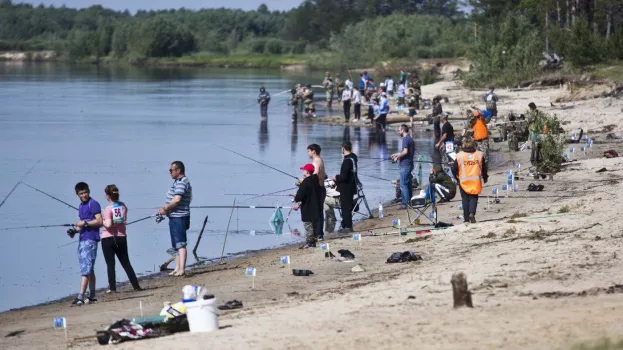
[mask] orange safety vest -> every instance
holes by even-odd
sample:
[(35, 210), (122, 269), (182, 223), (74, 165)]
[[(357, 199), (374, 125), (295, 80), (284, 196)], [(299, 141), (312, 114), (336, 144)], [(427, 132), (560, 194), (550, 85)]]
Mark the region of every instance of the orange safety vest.
[(484, 154), (478, 150), (473, 153), (469, 153), (461, 152), (457, 154), (457, 159), (459, 171), (459, 182), (462, 189), (467, 193), (473, 195), (481, 194), (482, 188), (482, 169), (484, 158)]
[(474, 130), (474, 139), (475, 141), (479, 141), (483, 139), (488, 138), (488, 131), (485, 123), (482, 117), (477, 117), (477, 118), (474, 125), (472, 129)]

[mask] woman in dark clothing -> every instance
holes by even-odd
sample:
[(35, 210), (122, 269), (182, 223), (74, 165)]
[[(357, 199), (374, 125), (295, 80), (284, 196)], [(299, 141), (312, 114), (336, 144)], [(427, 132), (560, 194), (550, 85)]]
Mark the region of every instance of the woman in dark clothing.
[(306, 244), (299, 248), (302, 249), (316, 247), (316, 240), (317, 240), (314, 229), (319, 217), (323, 214), (322, 201), (321, 197), (322, 193), (322, 189), (319, 183), (318, 176), (314, 174), (315, 168), (313, 164), (306, 164), (304, 167), (300, 168), (303, 172), (304, 180), (302, 181), (294, 199), (296, 203), (293, 208), (295, 210), (301, 209), (301, 216), (306, 233)]
[(342, 219), (341, 228), (338, 233), (353, 233), (352, 212), (354, 205), (354, 195), (357, 194), (357, 179), (356, 175), (357, 169), (357, 156), (352, 151), (352, 145), (350, 141), (344, 141), (342, 144), (342, 154), (345, 156), (341, 168), (340, 173), (332, 178), (336, 183), (338, 192), (340, 192), (340, 204)]

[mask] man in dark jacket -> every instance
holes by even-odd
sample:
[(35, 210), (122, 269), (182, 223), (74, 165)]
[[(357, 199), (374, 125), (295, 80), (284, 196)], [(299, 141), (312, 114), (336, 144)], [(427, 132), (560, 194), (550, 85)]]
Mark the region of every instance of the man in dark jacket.
[(438, 202), (448, 202), (454, 198), (456, 194), (456, 184), (448, 174), (444, 171), (440, 165), (436, 164), (431, 170), (431, 173), (429, 177), (429, 182), (439, 199)]
[(261, 87), (260, 90), (258, 97), (258, 103), (260, 106), (261, 117), (263, 118), (267, 118), (267, 113), (268, 105), (271, 99), (270, 94), (266, 91), (264, 87)]
[(352, 151), (352, 145), (350, 141), (343, 141), (341, 151), (344, 156), (343, 162), (341, 166), (340, 174), (333, 177), (333, 179), (337, 185), (337, 190), (340, 194), (340, 203), (342, 218), (341, 228), (338, 233), (353, 233), (352, 212), (354, 205), (354, 195), (357, 194), (357, 177), (356, 173), (357, 169), (357, 156)]
[(314, 229), (317, 224), (319, 216), (323, 215), (322, 210), (321, 191), (321, 187), (318, 179), (318, 175), (314, 174), (315, 168), (313, 164), (307, 164), (299, 169), (303, 170), (304, 181), (302, 181), (294, 199), (296, 203), (293, 208), (295, 210), (301, 209), (301, 216), (306, 233), (306, 244), (299, 248), (302, 249), (316, 247), (316, 242), (317, 240)]

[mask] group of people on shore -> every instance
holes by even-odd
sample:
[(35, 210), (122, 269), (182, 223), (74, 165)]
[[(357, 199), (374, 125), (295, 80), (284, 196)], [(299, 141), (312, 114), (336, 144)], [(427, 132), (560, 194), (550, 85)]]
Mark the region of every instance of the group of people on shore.
[[(98, 247), (100, 241), (107, 268), (109, 287), (106, 293), (116, 293), (115, 255), (123, 267), (134, 290), (138, 291), (142, 290), (129, 258), (126, 227), (127, 223), (128, 208), (120, 199), (120, 192), (117, 186), (113, 184), (106, 186), (104, 193), (109, 205), (102, 210), (100, 204), (91, 197), (91, 192), (88, 184), (83, 181), (75, 185), (75, 193), (80, 198), (79, 213), (79, 219), (67, 233), (72, 238), (78, 233), (78, 257), (81, 279), (79, 292), (72, 304), (78, 306), (85, 304), (97, 302), (96, 293), (96, 278), (94, 270)], [(185, 166), (181, 161), (176, 161), (171, 164), (169, 172), (174, 182), (166, 194), (165, 205), (159, 208), (157, 212), (158, 216), (167, 215), (172, 248), (177, 251), (176, 268), (169, 274), (173, 276), (185, 276), (186, 254), (187, 237), (186, 233), (190, 225), (190, 205), (192, 198), (192, 188), (188, 179), (185, 175)], [(90, 292), (87, 296), (87, 286)]]

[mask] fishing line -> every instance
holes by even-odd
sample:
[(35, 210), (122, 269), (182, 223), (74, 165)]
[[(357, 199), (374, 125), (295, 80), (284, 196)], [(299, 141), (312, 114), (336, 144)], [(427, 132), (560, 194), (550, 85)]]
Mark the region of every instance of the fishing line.
[(275, 194), (283, 192), (290, 191), (298, 189), (298, 187), (293, 187), (295, 188), (291, 188), (279, 191), (269, 193), (265, 195), (260, 195), (250, 198), (246, 199), (248, 200), (251, 200), (256, 198), (260, 198), (261, 197)]
[(46, 228), (65, 227), (72, 227), (75, 225), (71, 224), (60, 224), (58, 225), (50, 225), (30, 226), (18, 227), (4, 228), (0, 229), (1, 230), (10, 230), (25, 229), (42, 228)]
[(217, 147), (235, 154), (252, 161), (265, 166), (276, 171), (293, 178), (299, 180), (297, 177), (280, 170), (271, 166), (251, 158), (234, 151), (220, 146), (219, 145), (211, 144)]
[(28, 183), (21, 182), (21, 183), (30, 188), (51, 198), (76, 210), (80, 210), (78, 208), (49, 194), (32, 186), (27, 184)]
[(15, 190), (22, 182), (22, 181), (35, 167), (40, 161), (38, 160), (20, 179), (15, 185), (12, 189), (7, 195), (1, 203), (0, 201), (0, 206), (1, 208), (10, 196)]
[(390, 182), (394, 180), (391, 180), (379, 177), (363, 174), (358, 174), (358, 176), (362, 176), (376, 179), (385, 181), (389, 181)]
[(289, 209), (293, 207), (287, 206), (234, 206), (228, 205), (222, 206), (214, 205), (212, 206), (190, 206), (191, 209), (230, 209), (234, 208), (241, 209), (278, 209), (280, 208), (285, 209)]

